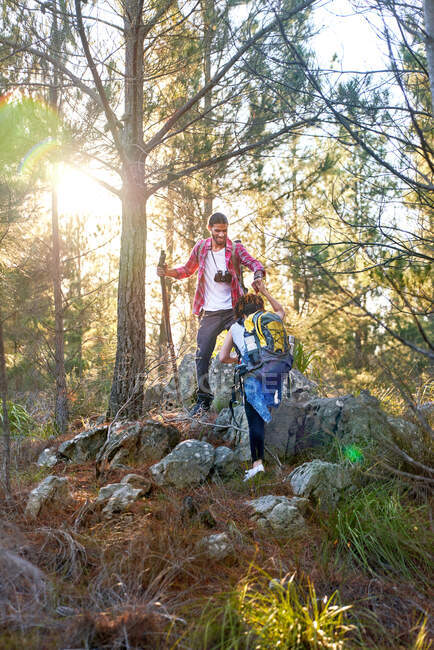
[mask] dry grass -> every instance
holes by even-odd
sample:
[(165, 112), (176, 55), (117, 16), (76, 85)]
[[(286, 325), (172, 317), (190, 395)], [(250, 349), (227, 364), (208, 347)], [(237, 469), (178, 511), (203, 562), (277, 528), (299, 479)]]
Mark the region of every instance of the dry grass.
[[(324, 527), (313, 511), (308, 513), (309, 525), (307, 532), (297, 539), (275, 537), (259, 531), (252, 522), (246, 500), (267, 494), (291, 495), (290, 484), (282, 480), (291, 469), (271, 467), (261, 482), (245, 485), (238, 476), (227, 483), (209, 483), (187, 490), (154, 488), (150, 496), (135, 503), (131, 510), (110, 521), (102, 520), (100, 514), (88, 506), (95, 498), (99, 486), (96, 480), (94, 462), (80, 465), (57, 465), (52, 473), (68, 476), (74, 499), (70, 505), (53, 507), (41, 513), (36, 527), (23, 516), (26, 494), (35, 486), (35, 473), (26, 468), (14, 481), (17, 508), (0, 513), (0, 534), (3, 541), (0, 559), (0, 648), (62, 649), (65, 638), (70, 648), (173, 648), (179, 639), (179, 647), (190, 648), (189, 629), (199, 620), (207, 602), (220, 602), (240, 584), (254, 565), (277, 579), (295, 572), (301, 585), (310, 577), (319, 599), (338, 590), (343, 605), (352, 605), (351, 622), (357, 627), (347, 647), (378, 648), (412, 648), (425, 613), (429, 611), (429, 595), (419, 593), (416, 587), (403, 580), (371, 577), (353, 566), (326, 537)], [(230, 559), (211, 561), (198, 551), (196, 544), (205, 535), (226, 531), (231, 537), (236, 552)], [(196, 517), (189, 518), (183, 514), (182, 503), (186, 496), (192, 497), (199, 511), (209, 510), (216, 523), (211, 530)], [(128, 471), (117, 469), (104, 476), (104, 483), (118, 482)], [(149, 467), (145, 464), (134, 467), (136, 473), (145, 474)], [(182, 438), (189, 437), (186, 423), (181, 423)], [(7, 600), (16, 604), (6, 613), (5, 604)]]

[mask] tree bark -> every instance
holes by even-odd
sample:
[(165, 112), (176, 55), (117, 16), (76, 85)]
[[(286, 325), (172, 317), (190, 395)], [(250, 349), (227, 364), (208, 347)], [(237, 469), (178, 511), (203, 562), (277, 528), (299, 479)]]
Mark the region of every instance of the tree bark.
[(146, 254), (147, 232), (145, 186), (145, 155), (143, 149), (143, 49), (144, 31), (142, 23), (143, 3), (139, 0), (126, 0), (124, 12), (125, 55), (125, 112), (126, 118), (124, 131), (125, 161), (123, 165), (122, 212), (122, 226), (118, 294), (117, 347), (114, 374), (109, 405), (109, 415), (114, 416), (119, 413), (123, 418), (139, 418), (143, 411), (144, 380), (146, 345)]
[[(51, 191), (52, 237), (52, 275), (55, 316), (55, 378), (56, 382), (55, 405), (55, 421), (59, 432), (63, 434), (67, 428), (69, 414), (68, 407), (64, 351), (64, 332), (60, 259), (60, 244), (58, 214), (58, 199), (57, 190), (53, 181)], [(50, 104), (54, 111), (59, 111), (59, 101), (58, 90), (60, 77), (57, 67), (53, 65), (49, 93)], [(58, 3), (54, 2), (53, 20), (51, 29), (50, 44), (51, 51), (55, 56), (59, 56), (60, 48), (60, 37), (56, 7)]]
[(3, 417), (3, 447), (2, 470), (1, 478), (4, 488), (6, 498), (9, 498), (11, 493), (10, 476), (10, 428), (7, 407), (7, 385), (6, 368), (4, 346), (2, 313), (0, 311), (0, 390), (2, 403)]
[(69, 414), (64, 356), (64, 331), (62, 298), (61, 281), (60, 256), (60, 244), (58, 218), (58, 198), (56, 189), (53, 184), (51, 195), (52, 197), (52, 276), (54, 300), (55, 318), (55, 378), (56, 382), (55, 405), (55, 419), (56, 425), (60, 433), (64, 434), (67, 428)]
[(425, 29), (426, 35), (425, 40), (427, 61), (430, 85), (431, 97), (432, 104), (431, 107), (432, 112), (434, 112), (434, 0), (424, 0), (424, 7)]

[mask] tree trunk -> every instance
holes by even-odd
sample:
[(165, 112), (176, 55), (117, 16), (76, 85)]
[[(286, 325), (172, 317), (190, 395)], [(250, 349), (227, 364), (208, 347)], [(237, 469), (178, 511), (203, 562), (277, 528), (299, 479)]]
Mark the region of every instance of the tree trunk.
[(143, 151), (143, 44), (144, 34), (142, 22), (142, 2), (138, 0), (126, 0), (124, 11), (125, 57), (125, 116), (124, 139), (126, 161), (123, 166), (122, 211), (122, 226), (118, 294), (117, 347), (114, 374), (109, 405), (109, 413), (112, 417), (119, 413), (124, 418), (136, 419), (142, 415), (143, 407), (145, 359), (146, 347), (146, 307), (145, 303), (146, 291), (146, 248), (147, 236), (145, 182), (145, 155)]
[(122, 417), (136, 419), (142, 415), (146, 343), (146, 309), (145, 305), (146, 259), (146, 207), (143, 184), (143, 174), (140, 169), (136, 185), (132, 182), (125, 184), (123, 189), (121, 246), (118, 291), (117, 348), (114, 374), (109, 407), (110, 415), (114, 416), (121, 410)]
[(7, 383), (5, 357), (4, 347), (2, 315), (0, 311), (0, 391), (2, 403), (3, 419), (3, 453), (2, 466), (1, 481), (3, 484), (6, 498), (10, 497), (11, 490), (10, 481), (10, 428), (7, 407)]
[[(67, 430), (68, 418), (68, 408), (64, 353), (64, 332), (60, 260), (60, 245), (58, 215), (58, 197), (56, 188), (53, 181), (51, 190), (52, 234), (52, 275), (55, 316), (55, 379), (56, 383), (55, 406), (55, 421), (59, 432), (63, 434)], [(59, 55), (60, 47), (60, 36), (57, 17), (57, 4), (55, 0), (50, 41), (50, 48), (54, 55)], [(50, 104), (54, 111), (59, 111), (59, 101), (58, 90), (60, 78), (56, 66), (53, 66), (52, 77), (49, 92)]]
[(427, 61), (430, 85), (432, 105), (432, 111), (434, 114), (434, 0), (424, 0), (424, 12), (426, 36), (425, 40)]
[(61, 284), (60, 255), (60, 244), (58, 220), (58, 198), (56, 189), (53, 184), (51, 195), (52, 193), (52, 277), (54, 298), (55, 320), (55, 377), (56, 383), (55, 406), (55, 421), (59, 432), (63, 434), (66, 431), (68, 422), (68, 405), (66, 379), (64, 357), (64, 335), (63, 312)]

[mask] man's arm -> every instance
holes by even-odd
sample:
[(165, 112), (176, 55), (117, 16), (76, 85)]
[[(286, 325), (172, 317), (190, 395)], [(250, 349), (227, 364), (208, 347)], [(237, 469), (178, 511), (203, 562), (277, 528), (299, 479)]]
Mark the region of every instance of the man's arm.
[(190, 276), (197, 270), (198, 266), (198, 256), (197, 254), (198, 248), (201, 242), (198, 242), (194, 247), (186, 264), (182, 266), (170, 269), (159, 267), (157, 265), (157, 275), (161, 277), (166, 276), (172, 277), (178, 279), (182, 279), (186, 278)]
[(257, 292), (258, 290), (257, 284), (259, 280), (265, 277), (265, 270), (262, 264), (257, 260), (250, 255), (246, 249), (241, 243), (235, 244), (236, 248), (235, 250), (239, 257), (240, 261), (243, 265), (248, 267), (250, 270), (254, 272), (254, 280), (252, 284), (253, 289)]

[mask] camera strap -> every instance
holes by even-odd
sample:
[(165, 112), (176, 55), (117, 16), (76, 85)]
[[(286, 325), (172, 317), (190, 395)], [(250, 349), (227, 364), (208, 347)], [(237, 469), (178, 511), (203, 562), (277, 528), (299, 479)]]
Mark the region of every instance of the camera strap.
[[(222, 271), (223, 273), (223, 269), (219, 269), (216, 263), (216, 262), (211, 246), (210, 251), (214, 262), (215, 268), (216, 266), (217, 271)], [(229, 270), (227, 269), (226, 258), (226, 246), (225, 249), (225, 268), (226, 266), (225, 271)]]

